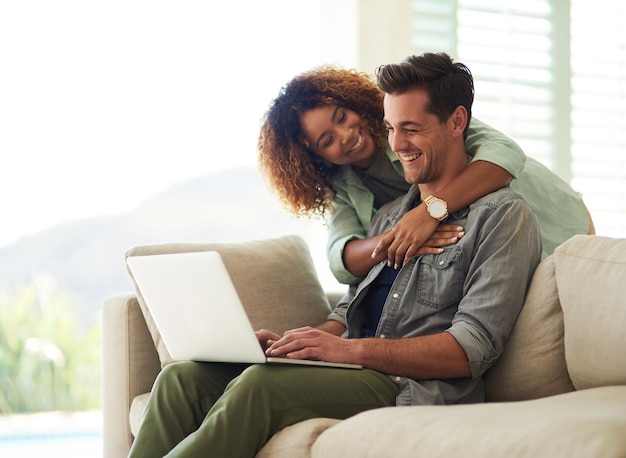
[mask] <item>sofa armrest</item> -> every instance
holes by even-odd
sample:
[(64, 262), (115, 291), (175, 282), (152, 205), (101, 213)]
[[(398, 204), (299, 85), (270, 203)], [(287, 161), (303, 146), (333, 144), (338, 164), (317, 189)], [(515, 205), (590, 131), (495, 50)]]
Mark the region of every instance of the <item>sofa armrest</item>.
[(127, 293), (107, 298), (104, 303), (102, 317), (102, 388), (103, 432), (103, 458), (117, 458), (126, 457), (132, 443), (129, 420), (129, 412), (132, 401), (137, 395), (149, 392), (160, 369), (160, 361), (134, 293)]

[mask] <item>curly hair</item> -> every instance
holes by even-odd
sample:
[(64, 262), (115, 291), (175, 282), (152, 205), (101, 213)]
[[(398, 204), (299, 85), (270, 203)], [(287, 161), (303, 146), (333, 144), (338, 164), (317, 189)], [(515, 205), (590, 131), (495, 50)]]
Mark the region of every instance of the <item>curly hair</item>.
[(324, 160), (306, 146), (300, 120), (300, 115), (319, 106), (337, 105), (356, 112), (364, 119), (379, 152), (384, 152), (386, 147), (386, 131), (383, 120), (383, 94), (370, 74), (328, 65), (324, 65), (298, 75), (282, 87), (263, 118), (258, 141), (258, 162), (260, 169), (270, 186), (289, 210), (298, 216), (323, 216), (336, 194), (331, 182), (339, 167)]

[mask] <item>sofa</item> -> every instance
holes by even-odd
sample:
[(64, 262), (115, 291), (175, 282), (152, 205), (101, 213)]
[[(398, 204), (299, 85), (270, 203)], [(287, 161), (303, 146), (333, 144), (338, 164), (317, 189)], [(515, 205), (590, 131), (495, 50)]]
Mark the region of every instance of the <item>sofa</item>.
[[(536, 268), (525, 302), (503, 354), (485, 374), (486, 403), (464, 405), (391, 407), (367, 411), (345, 420), (318, 418), (295, 424), (275, 434), (256, 457), (435, 457), (442, 456), (501, 457), (626, 457), (626, 240), (589, 235), (578, 235), (562, 244)], [(306, 243), (296, 235), (232, 243), (164, 244), (131, 248), (126, 257), (188, 251), (219, 250), (254, 327), (272, 329), (278, 332), (300, 325), (320, 323), (341, 295), (325, 293), (317, 278)], [(160, 370), (172, 361), (138, 290), (107, 297), (103, 307), (103, 438), (105, 458), (125, 457), (140, 424), (152, 385)]]

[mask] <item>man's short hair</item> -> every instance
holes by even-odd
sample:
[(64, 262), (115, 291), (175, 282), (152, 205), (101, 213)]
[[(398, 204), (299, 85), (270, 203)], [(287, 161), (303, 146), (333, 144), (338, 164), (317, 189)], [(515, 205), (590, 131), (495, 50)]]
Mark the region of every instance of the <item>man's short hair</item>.
[(376, 69), (377, 84), (383, 92), (390, 94), (401, 94), (412, 89), (423, 89), (427, 91), (430, 103), (427, 110), (439, 118), (442, 123), (449, 118), (459, 105), (464, 106), (468, 114), (468, 126), (474, 97), (474, 84), (472, 75), (468, 67), (461, 63), (453, 61), (451, 57), (445, 53), (421, 53), (423, 54), (410, 56), (400, 63), (383, 65)]

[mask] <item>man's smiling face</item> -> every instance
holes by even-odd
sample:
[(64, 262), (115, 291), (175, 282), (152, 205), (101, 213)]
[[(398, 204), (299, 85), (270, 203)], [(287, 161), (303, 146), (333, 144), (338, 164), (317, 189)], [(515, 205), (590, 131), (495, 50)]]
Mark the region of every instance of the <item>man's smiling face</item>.
[(448, 122), (441, 122), (437, 116), (427, 111), (429, 100), (427, 92), (422, 89), (412, 89), (400, 94), (385, 94), (384, 101), (385, 121), (388, 131), (388, 140), (391, 147), (399, 158), (403, 166), (406, 181), (412, 184), (429, 183), (439, 180), (443, 176), (448, 159), (449, 141), (450, 135)]

